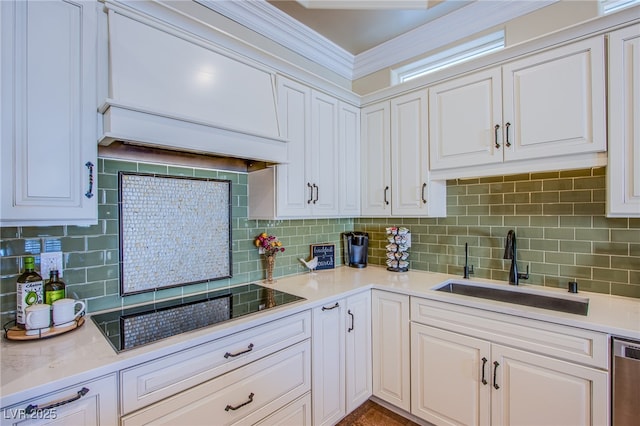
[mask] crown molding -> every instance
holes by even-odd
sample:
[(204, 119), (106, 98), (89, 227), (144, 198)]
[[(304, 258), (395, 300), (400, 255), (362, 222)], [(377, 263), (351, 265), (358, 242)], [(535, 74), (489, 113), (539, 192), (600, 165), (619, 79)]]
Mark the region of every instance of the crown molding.
[(464, 7), (453, 11), (431, 22), (406, 33), (358, 55), (353, 55), (315, 31), (297, 21), (264, 0), (236, 1), (195, 0), (200, 4), (254, 31), (263, 36), (349, 80), (354, 80), (420, 55), (427, 51), (436, 49), (483, 30), (503, 24), (508, 21), (554, 3), (560, 0), (492, 1), (475, 1)]
[(239, 1), (195, 0), (200, 4), (248, 28), (269, 39), (349, 80), (353, 80), (354, 56), (326, 38), (263, 0)]
[(512, 2), (492, 1), (477, 1), (397, 37), (356, 56), (353, 75), (354, 80), (385, 68), (387, 68), (435, 49), (437, 49), (484, 30), (501, 25), (508, 21), (554, 3), (559, 0), (546, 0), (542, 1), (516, 1)]

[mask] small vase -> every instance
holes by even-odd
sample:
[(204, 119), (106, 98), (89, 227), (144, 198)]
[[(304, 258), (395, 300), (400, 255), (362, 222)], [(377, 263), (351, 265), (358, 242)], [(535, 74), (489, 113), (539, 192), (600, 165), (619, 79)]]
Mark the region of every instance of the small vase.
[(272, 256), (265, 256), (266, 260), (266, 282), (270, 284), (274, 282), (273, 275), (273, 273), (275, 265), (275, 260), (276, 256), (274, 255), (270, 255)]

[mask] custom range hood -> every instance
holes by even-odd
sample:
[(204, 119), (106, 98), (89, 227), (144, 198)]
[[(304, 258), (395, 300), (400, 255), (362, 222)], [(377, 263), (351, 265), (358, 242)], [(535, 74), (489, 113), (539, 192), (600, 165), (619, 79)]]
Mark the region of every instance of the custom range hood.
[(103, 132), (98, 144), (108, 145), (115, 141), (180, 151), (200, 153), (277, 163), (287, 162), (287, 143), (280, 135), (277, 112), (275, 75), (248, 60), (242, 61), (212, 44), (185, 31), (156, 22), (142, 15), (120, 13), (117, 6), (107, 1), (109, 32), (109, 97), (100, 109), (103, 116)]

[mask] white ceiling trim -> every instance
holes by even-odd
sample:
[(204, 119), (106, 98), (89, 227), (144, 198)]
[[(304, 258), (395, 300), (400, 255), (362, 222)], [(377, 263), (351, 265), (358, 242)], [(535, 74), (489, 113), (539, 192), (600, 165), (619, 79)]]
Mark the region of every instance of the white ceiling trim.
[(262, 35), (304, 57), (334, 72), (342, 77), (353, 80), (354, 56), (350, 53), (320, 34), (311, 29), (270, 4), (263, 0), (240, 1), (196, 0), (197, 2)]
[(196, 0), (197, 2), (277, 43), (349, 80), (354, 80), (415, 57), (486, 29), (503, 24), (508, 21), (554, 3), (560, 0), (492, 1), (475, 1), (470, 4), (356, 56), (343, 49), (325, 37), (284, 13), (264, 0), (238, 1)]
[(544, 1), (477, 1), (453, 12), (377, 46), (356, 56), (353, 74), (354, 80), (433, 50), (492, 27), (504, 24), (508, 21), (554, 3), (559, 0), (546, 0)]

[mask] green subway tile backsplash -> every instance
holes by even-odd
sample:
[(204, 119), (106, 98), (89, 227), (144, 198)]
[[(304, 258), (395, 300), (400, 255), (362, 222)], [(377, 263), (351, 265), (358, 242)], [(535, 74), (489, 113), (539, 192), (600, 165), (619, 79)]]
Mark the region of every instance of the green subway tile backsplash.
[[(274, 276), (281, 276), (300, 273), (307, 271), (297, 258), (309, 258), (309, 244), (331, 242), (341, 247), (341, 233), (354, 229), (353, 219), (267, 221), (247, 220), (248, 194), (248, 181), (245, 173), (196, 168), (170, 166), (161, 164), (105, 159), (98, 159), (98, 169), (99, 223), (93, 226), (17, 227), (0, 228), (0, 300), (2, 324), (15, 318), (15, 280), (22, 270), (22, 258), (27, 254), (35, 255), (37, 270), (39, 266), (39, 253), (46, 251), (63, 251), (63, 280), (67, 283), (70, 296), (87, 300), (89, 312), (114, 308), (197, 292), (229, 285), (264, 279), (264, 267), (253, 241), (256, 235), (262, 232), (278, 235), (287, 250), (278, 255)], [(227, 179), (232, 181), (232, 200), (233, 278), (215, 281), (124, 297), (119, 297), (118, 175), (118, 171), (125, 171)], [(339, 266), (343, 262), (338, 253), (336, 261)]]
[[(353, 229), (370, 233), (370, 263), (384, 265), (386, 258), (386, 227), (402, 225), (411, 229), (410, 269), (462, 274), (464, 262), (464, 243), (469, 243), (469, 259), (475, 270), (475, 277), (507, 280), (510, 262), (502, 259), (506, 232), (513, 228), (517, 235), (520, 270), (530, 269), (530, 284), (564, 288), (569, 280), (577, 279), (582, 290), (640, 298), (640, 219), (605, 218), (604, 205), (605, 172), (602, 168), (447, 181), (447, 218), (374, 218), (261, 221), (247, 220), (248, 192), (246, 174), (226, 171), (107, 159), (99, 159), (98, 166), (99, 223), (93, 226), (17, 227), (0, 228), (0, 300), (3, 323), (13, 318), (15, 307), (15, 280), (22, 269), (22, 256), (34, 254), (39, 268), (39, 252), (63, 250), (64, 278), (72, 296), (87, 300), (89, 312), (123, 306), (240, 283), (264, 279), (264, 266), (253, 243), (254, 236), (264, 231), (278, 236), (287, 249), (277, 257), (275, 277), (305, 272), (298, 257), (308, 257), (310, 243), (330, 242), (341, 248), (341, 233)], [(123, 298), (119, 296), (117, 178), (118, 171), (132, 171), (227, 179), (232, 181), (233, 278), (203, 283)], [(339, 266), (343, 261), (338, 253), (336, 262)]]
[(502, 260), (505, 237), (509, 228), (516, 231), (518, 245), (520, 270), (531, 269), (529, 283), (555, 287), (566, 287), (568, 280), (577, 279), (582, 290), (640, 298), (640, 219), (611, 218), (605, 217), (605, 168), (525, 174), (477, 179), (462, 179), (447, 181), (447, 218), (421, 218), (415, 226), (405, 218), (355, 219), (355, 230), (368, 232), (373, 236), (370, 263), (383, 265), (385, 261), (384, 227), (404, 225), (411, 230), (413, 246), (410, 250), (410, 268), (438, 272), (447, 272), (461, 275), (464, 264), (464, 243), (469, 242), (469, 262), (474, 265), (476, 277), (506, 280), (511, 261)]

